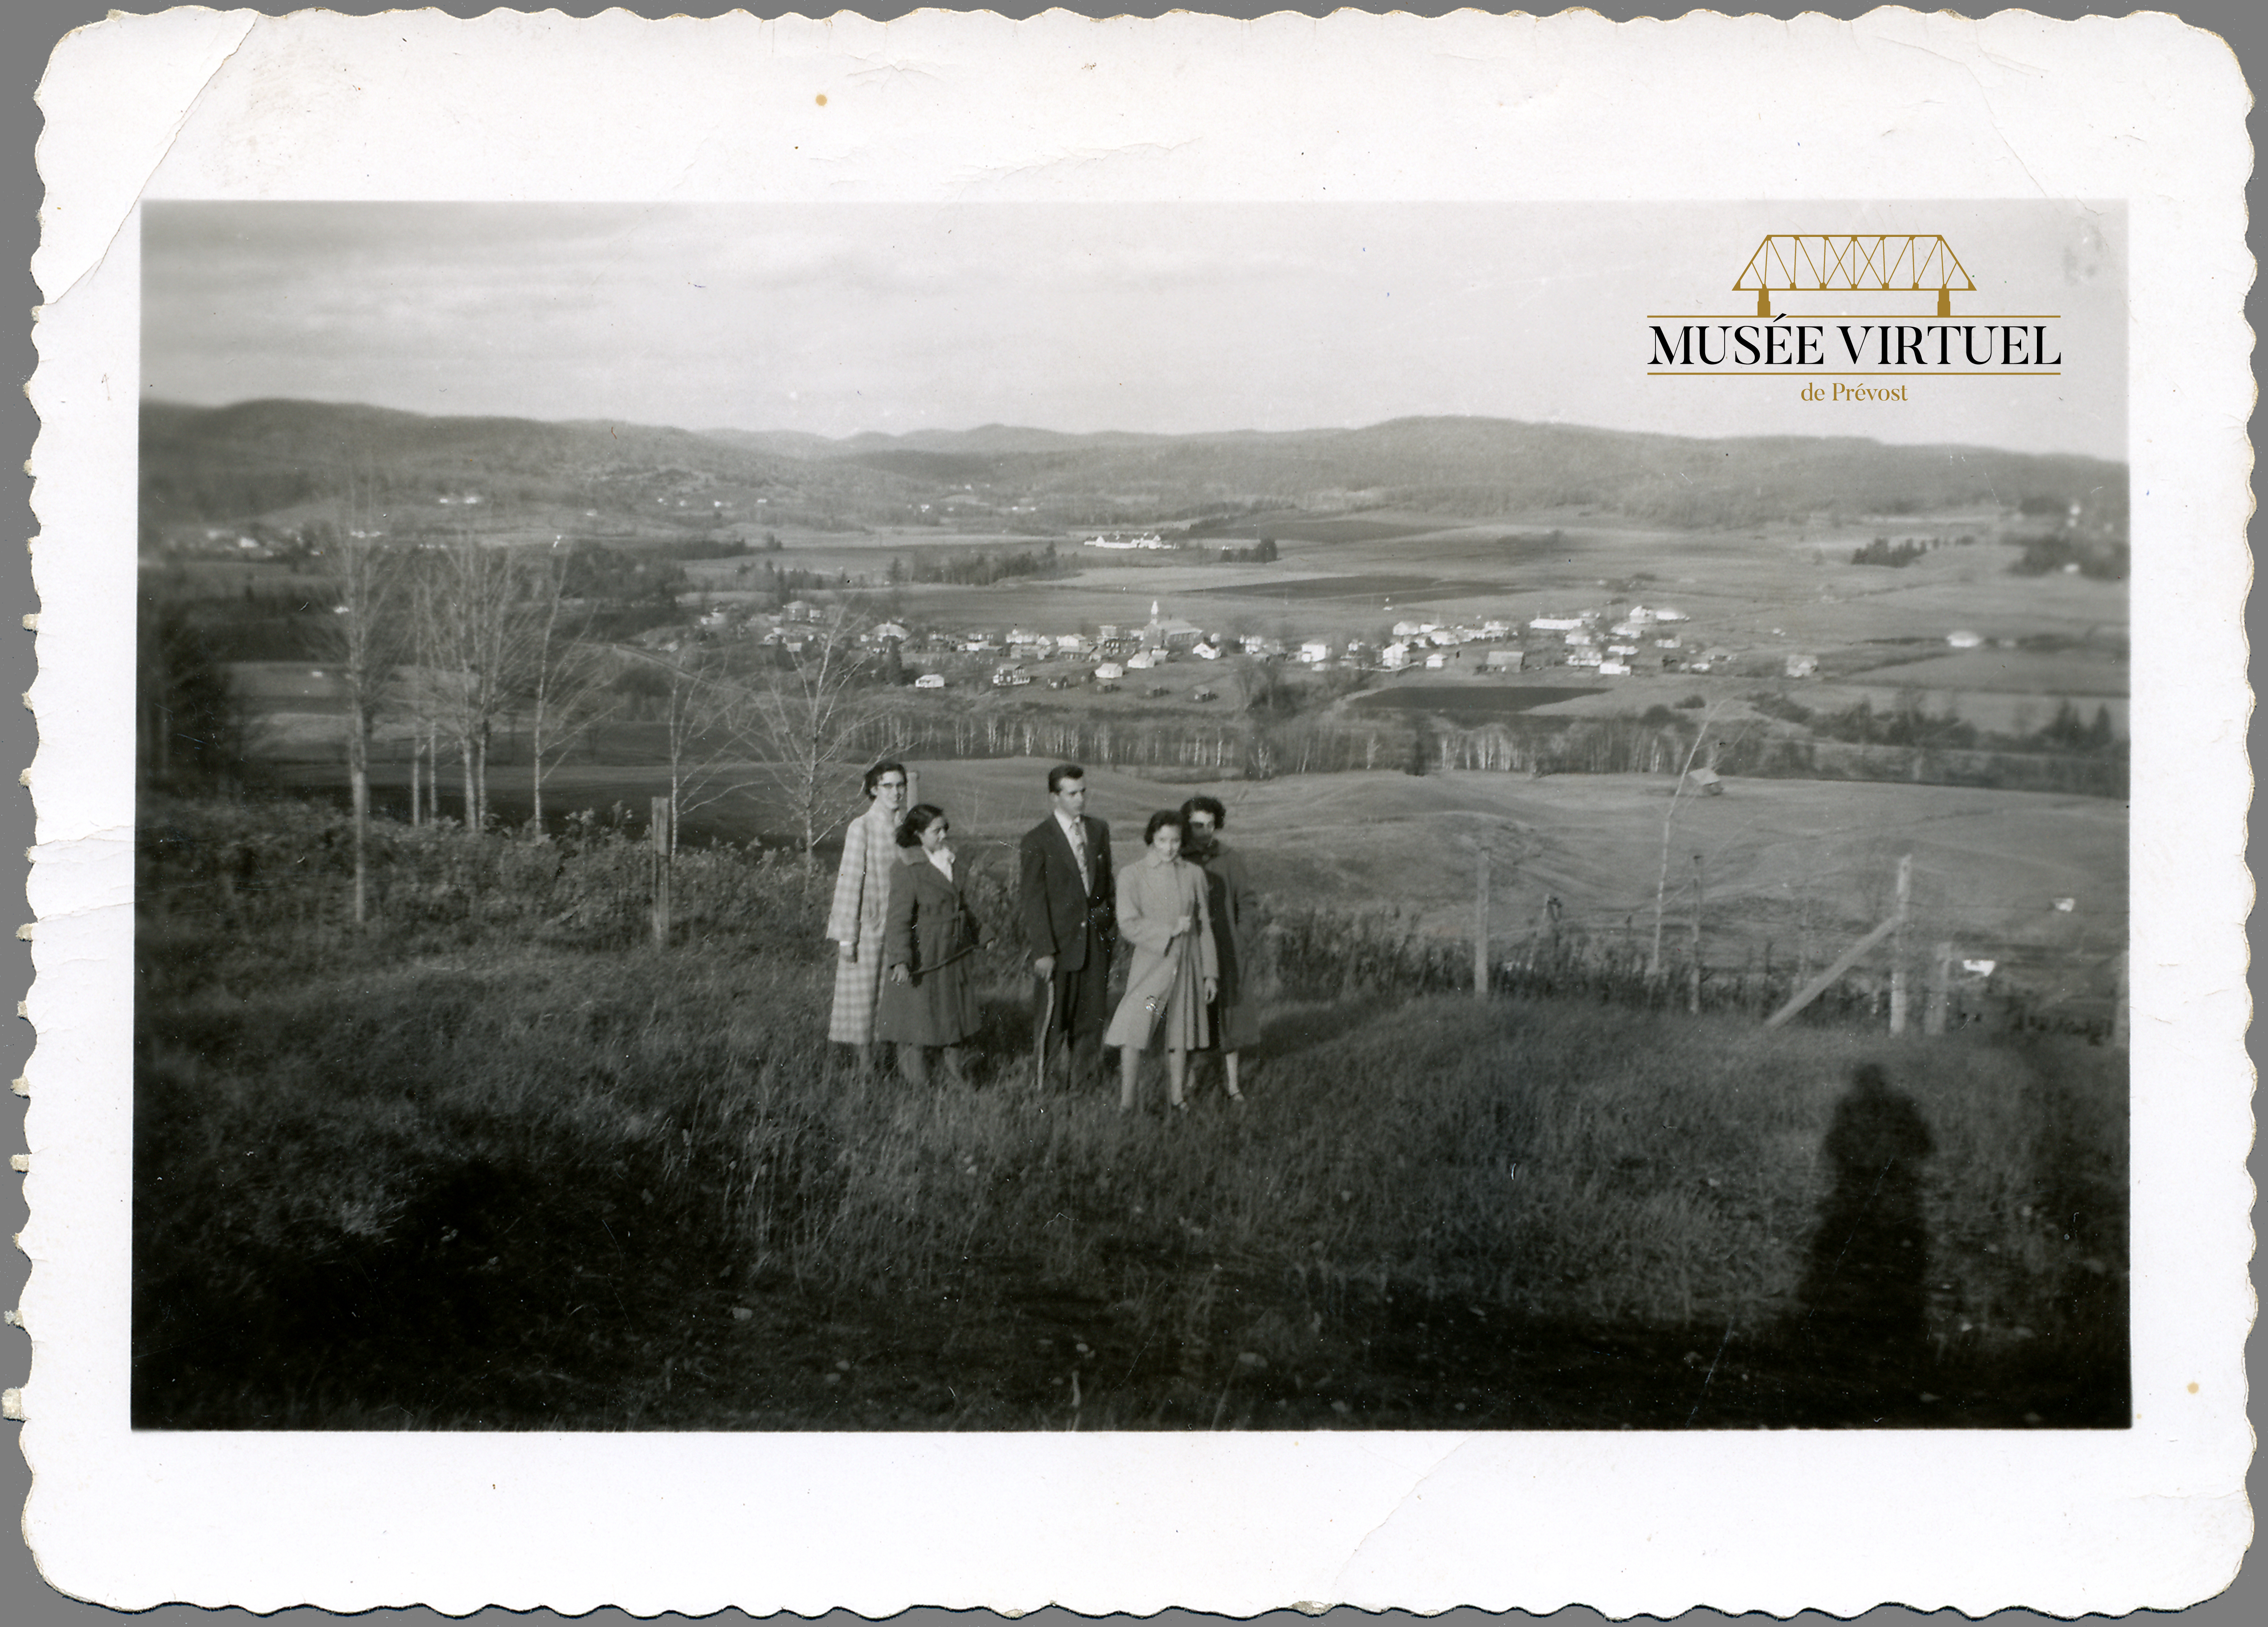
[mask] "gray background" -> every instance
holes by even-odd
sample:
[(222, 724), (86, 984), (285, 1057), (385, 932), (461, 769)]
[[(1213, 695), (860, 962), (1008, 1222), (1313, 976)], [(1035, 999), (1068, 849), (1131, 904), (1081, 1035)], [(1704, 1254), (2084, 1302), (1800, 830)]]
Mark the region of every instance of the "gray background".
[[(40, 189), (33, 151), (42, 124), (32, 97), (49, 52), (62, 34), (107, 14), (101, 0), (11, 0), (0, 8), (0, 261), (13, 308), (27, 315), (6, 328), (7, 369), (19, 386), (35, 365), (27, 316), (39, 294), (26, 267), (37, 241)], [(124, 1614), (70, 1600), (47, 1587), (19, 1537), (0, 1543), (0, 1620), (15, 1627), (82, 1627), (122, 1620)], [(35, 676), (35, 639), (19, 629), (20, 615), (36, 608), (26, 553), (0, 547), (0, 696), (20, 696)], [(35, 735), (28, 713), (0, 698), (0, 852), (19, 854), (33, 838), (31, 799), (16, 777), (31, 758)], [(2251, 78), (2268, 71), (2268, 10), (2255, 0), (2176, 0), (2155, 7), (2223, 35)], [(36, 418), (18, 388), (0, 395), (0, 467), (7, 471), (1, 503), (24, 538), (34, 532), (23, 465), (36, 433)], [(2268, 1593), (2256, 1557), (2228, 1593), (2173, 1616), (2197, 1627), (2231, 1627), (2268, 1620)], [(1248, 18), (1285, 10), (1321, 16), (1338, 7), (1309, 0), (1217, 0), (1175, 8), (1151, 0), (1109, 6), (1094, 0), (1063, 0), (1063, 8), (1092, 15), (1158, 15), (1174, 8)], [(9, 932), (0, 932), (0, 1014), (12, 1009), (30, 980), (29, 950)], [(224, 1627), (255, 1620), (249, 1612), (174, 1606), (144, 1613), (152, 1627), (207, 1622)], [(30, 1341), (19, 1329), (0, 1326), (0, 1385), (22, 1385), (29, 1370)], [(1763, 0), (1742, 9), (1784, 17), (1807, 11), (1853, 18), (1873, 7), (1849, 0)], [(0, 1079), (18, 1077), (32, 1048), (26, 1025), (0, 1015)], [(12, 857), (0, 867), (0, 924), (26, 921), (23, 864)], [(0, 1447), (0, 1506), (20, 1508), (31, 1477), (10, 1441)], [(651, 15), (713, 15), (733, 8), (709, 0), (623, 0), (628, 9)], [(14, 1248), (0, 1248), (0, 1304), (15, 1304), (28, 1263)], [(0, 1199), (0, 1230), (13, 1234), (26, 1220), (18, 1182), (9, 1181)], [(1678, 16), (1680, 9), (1592, 0), (1592, 9), (1614, 18)], [(989, 1613), (921, 1610), (900, 1619), (931, 1627), (959, 1618), (976, 1627), (1002, 1621)], [(369, 1611), (362, 1620), (419, 1627), (445, 1620), (431, 1609)], [(2117, 9), (2066, 0), (2027, 0), (2026, 10), (2067, 18)], [(0, 1097), (7, 1152), (24, 1152), (21, 1102)], [(1931, 1619), (1922, 1613), (1886, 1606), (1862, 1618), (1871, 1627), (1896, 1627)], [(1020, 18), (1049, 8), (1024, 0), (993, 0), (987, 9)], [(1605, 1619), (1594, 1611), (1572, 1608), (1549, 1619), (1565, 1627), (1588, 1627)], [(1051, 1609), (1021, 1618), (1032, 1627), (1071, 1627), (1071, 1613)], [(1432, 16), (1457, 8), (1437, 0), (1406, 0), (1391, 9)], [(851, 7), (876, 18), (899, 15), (913, 7), (887, 1)], [(328, 1613), (306, 1609), (277, 1613), (276, 1620), (313, 1627)], [(2268, 737), (2268, 724), (2256, 712), (2247, 742), (2256, 760)], [(367, 0), (328, 0), (329, 10), (365, 14), (386, 8)], [(2268, 630), (2257, 603), (2248, 604), (2248, 634), (2257, 646)], [(592, 0), (551, 0), (556, 10), (580, 16), (604, 9)], [(489, 4), (441, 0), (437, 8), (461, 17), (482, 13)], [(2256, 284), (2246, 313), (2257, 331), (2268, 303)], [(2048, 1619), (2012, 1610), (1990, 1618), (2008, 1627)], [(2264, 1479), (2256, 1459), (2249, 1483), (2257, 1518)], [(633, 1619), (615, 1609), (580, 1618), (610, 1626)], [(1289, 1627), (1307, 1620), (1286, 1609), (1266, 1618), (1272, 1627)], [(1324, 1619), (1343, 1627), (1372, 1618), (1342, 1609)], [(1432, 1621), (1477, 1623), (1484, 1613), (1462, 1610)], [(1730, 1620), (1713, 1611), (1697, 1611), (1682, 1619), (1699, 1624)], [(2264, 817), (2256, 805), (2250, 847), (2259, 848)], [(1178, 1626), (1202, 1618), (1174, 1610), (1155, 1619)], [(2257, 1008), (2268, 979), (2256, 966), (2251, 990)], [(2256, 1145), (2251, 1171), (2257, 1184), (2268, 1165)], [(2250, 241), (2257, 259), (2267, 235), (2255, 221)], [(2248, 1370), (2264, 1346), (2257, 1329), (2248, 1348)], [(506, 1611), (480, 1612), (482, 1623), (513, 1621)], [(2257, 110), (2247, 123), (2257, 149), (2262, 136)], [(1795, 1620), (1816, 1627), (1831, 1618), (1808, 1612)], [(843, 1625), (863, 1619), (839, 1611), (825, 1619)], [(562, 1620), (549, 1612), (529, 1612), (531, 1623)], [(1941, 1610), (1947, 1623), (1967, 1618)]]

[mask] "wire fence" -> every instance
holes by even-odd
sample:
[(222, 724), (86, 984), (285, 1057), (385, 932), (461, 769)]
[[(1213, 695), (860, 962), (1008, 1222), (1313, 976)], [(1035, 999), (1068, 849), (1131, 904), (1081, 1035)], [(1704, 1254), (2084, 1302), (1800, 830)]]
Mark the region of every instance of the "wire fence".
[[(1473, 992), (1482, 962), (1490, 995), (1770, 1017), (1815, 981), (1857, 932), (1845, 919), (1791, 922), (1811, 909), (1807, 900), (1731, 900), (1707, 913), (1683, 889), (1667, 896), (1659, 942), (1648, 911), (1571, 916), (1549, 897), (1527, 927), (1506, 929), (1519, 894), (1505, 890), (1478, 958), (1471, 931), (1460, 937), (1412, 911), (1297, 905), (1278, 909), (1256, 940), (1256, 984), (1292, 998), (1325, 999)], [(818, 946), (831, 876), (788, 853), (718, 842), (661, 855), (635, 816), (620, 806), (612, 814), (580, 813), (548, 834), (526, 827), (470, 833), (449, 821), (416, 826), (373, 819), (365, 851), (369, 913), (383, 925), (512, 932), (532, 941), (606, 950), (709, 941), (765, 950)], [(2059, 1031), (2109, 1040), (2119, 1036), (2124, 916), (2096, 909), (2077, 942), (2012, 942), (2003, 929), (1988, 959), (1962, 950), (1986, 935), (1955, 931), (1964, 917), (1981, 922), (1992, 902), (1956, 899), (1945, 879), (1928, 877), (1904, 900), (1905, 930), (1878, 951), (1827, 979), (1795, 1020), (1810, 1024), (1883, 1026), (1904, 998), (1912, 1027)], [(146, 913), (193, 920), (201, 932), (255, 931), (279, 925), (348, 927), (352, 922), (353, 840), (350, 816), (321, 802), (263, 802), (152, 800), (139, 828), (137, 900)], [(992, 928), (980, 962), (999, 983), (1016, 982), (1023, 969), (1013, 849), (972, 841), (964, 845), (963, 881), (977, 916)], [(1879, 894), (1856, 889), (1860, 904), (1879, 916), (1896, 908), (1892, 867), (1873, 861), (1822, 878), (1849, 896), (1854, 880), (1880, 879)]]

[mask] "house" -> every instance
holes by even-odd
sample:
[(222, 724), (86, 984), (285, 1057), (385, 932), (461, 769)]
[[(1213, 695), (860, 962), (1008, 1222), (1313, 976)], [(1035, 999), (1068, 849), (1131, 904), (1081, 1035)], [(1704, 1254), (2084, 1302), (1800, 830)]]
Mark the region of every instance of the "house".
[(1132, 655), (1141, 645), (1138, 637), (1106, 628), (1094, 644), (1093, 653), (1106, 659), (1119, 659)]
[(1523, 652), (1516, 648), (1508, 649), (1498, 648), (1487, 652), (1484, 659), (1484, 670), (1487, 672), (1518, 672), (1523, 669)]
[(1427, 654), (1423, 666), (1428, 670), (1441, 670), (1445, 668), (1447, 656), (1439, 652)]
[(1321, 665), (1328, 662), (1332, 652), (1328, 640), (1316, 638), (1304, 641), (1300, 645), (1298, 652), (1299, 659), (1310, 665)]
[(1057, 651), (1064, 655), (1081, 657), (1093, 653), (1094, 650), (1094, 643), (1078, 634), (1057, 635), (1055, 641)]
[(1380, 652), (1379, 663), (1387, 671), (1400, 671), (1407, 666), (1410, 658), (1410, 647), (1406, 642), (1397, 641), (1388, 644)]
[(1690, 619), (1685, 612), (1665, 607), (1646, 613), (1652, 620), (1663, 622), (1682, 622)]
[(1098, 681), (1109, 682), (1122, 680), (1125, 675), (1125, 667), (1116, 662), (1106, 661), (1096, 667), (1094, 676)]
[(914, 688), (922, 690), (941, 690), (947, 687), (943, 674), (937, 673), (926, 673), (915, 679)]
[(903, 641), (910, 637), (910, 630), (902, 624), (886, 621), (879, 624), (872, 629), (872, 637), (878, 641)]
[(1426, 633), (1428, 643), (1438, 648), (1454, 648), (1462, 641), (1455, 629), (1447, 628), (1434, 627)]
[(1481, 638), (1492, 640), (1504, 638), (1510, 636), (1512, 629), (1509, 623), (1501, 620), (1490, 619), (1483, 622), (1478, 630)]
[(1546, 616), (1532, 619), (1528, 625), (1531, 630), (1551, 632), (1572, 632), (1581, 629), (1584, 624), (1580, 617)]
[(1206, 642), (1201, 642), (1193, 646), (1191, 652), (1199, 659), (1208, 660), (1218, 660), (1222, 652), (1217, 644)]
[(1391, 630), (1395, 638), (1414, 639), (1424, 637), (1435, 630), (1439, 624), (1434, 622), (1405, 620), (1395, 622)]
[(1602, 676), (1618, 676), (1630, 675), (1631, 669), (1626, 663), (1619, 660), (1601, 660), (1598, 665), (1598, 670)]
[(1124, 663), (1125, 669), (1130, 671), (1148, 670), (1159, 663), (1156, 653), (1145, 650), (1127, 657)]

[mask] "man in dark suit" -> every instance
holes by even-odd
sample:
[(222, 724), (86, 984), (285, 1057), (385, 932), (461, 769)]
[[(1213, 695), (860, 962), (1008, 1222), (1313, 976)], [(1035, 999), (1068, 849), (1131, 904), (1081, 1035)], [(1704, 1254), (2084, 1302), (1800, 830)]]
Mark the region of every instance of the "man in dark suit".
[(1115, 940), (1115, 886), (1108, 825), (1084, 814), (1086, 790), (1082, 766), (1064, 762), (1049, 771), (1049, 813), (1020, 843), (1020, 904), (1032, 969), (1043, 981), (1035, 1042), (1052, 1049), (1060, 1043), (1067, 1049), (1070, 1081), (1074, 1088), (1101, 1084), (1101, 1035), (1108, 1016), (1106, 1003), (1110, 960)]

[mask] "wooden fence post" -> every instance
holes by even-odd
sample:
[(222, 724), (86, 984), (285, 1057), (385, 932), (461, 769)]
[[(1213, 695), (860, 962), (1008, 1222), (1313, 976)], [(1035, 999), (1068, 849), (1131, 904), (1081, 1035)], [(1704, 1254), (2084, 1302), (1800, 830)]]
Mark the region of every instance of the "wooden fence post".
[(1905, 931), (1910, 906), (1912, 860), (1911, 853), (1901, 858), (1896, 875), (1896, 908), (1894, 917), (1893, 957), (1888, 1031), (1894, 1036), (1905, 1032), (1909, 998), (1907, 953)]
[(1926, 1010), (1924, 1031), (1926, 1035), (1941, 1035), (1946, 1032), (1955, 946), (1948, 940), (1937, 944), (1933, 969)]
[[(1824, 991), (1868, 951), (1895, 932), (1903, 939), (1911, 890), (1911, 854), (1901, 859), (1898, 874), (1896, 909), (1834, 960), (1822, 974), (1804, 983), (1789, 1001), (1766, 1020), (1766, 1028), (1779, 1027)], [(1903, 959), (1894, 971), (1890, 1019), (1892, 1034), (1902, 1032), (1905, 1001)]]
[(1702, 856), (1697, 852), (1693, 857), (1693, 898), (1691, 916), (1690, 941), (1691, 960), (1689, 1010), (1691, 1014), (1698, 1014), (1701, 1009), (1702, 966), (1701, 916), (1703, 899)]
[(674, 840), (671, 799), (666, 795), (652, 798), (650, 821), (652, 924), (655, 948), (667, 948), (671, 927), (671, 854)]
[(1489, 995), (1490, 861), (1488, 853), (1484, 846), (1477, 850), (1473, 955), (1475, 991), (1476, 998), (1485, 1000)]

